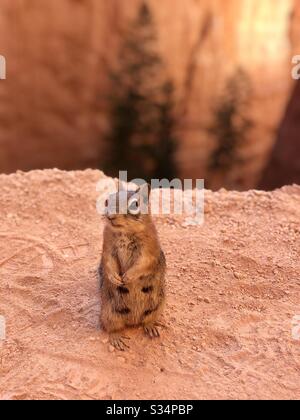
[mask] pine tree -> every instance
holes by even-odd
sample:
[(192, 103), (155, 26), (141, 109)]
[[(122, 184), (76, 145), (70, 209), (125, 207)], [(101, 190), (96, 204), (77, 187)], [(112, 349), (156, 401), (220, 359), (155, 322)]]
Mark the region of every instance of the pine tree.
[(156, 161), (156, 167), (155, 174), (156, 178), (161, 179), (165, 178), (172, 179), (176, 178), (177, 172), (176, 164), (174, 162), (174, 156), (177, 150), (178, 141), (175, 134), (176, 130), (176, 122), (174, 116), (174, 103), (173, 99), (174, 91), (174, 86), (172, 82), (166, 82), (162, 91), (164, 95), (162, 103), (160, 106), (160, 129), (158, 135), (158, 141), (159, 147), (157, 148)]
[(238, 70), (228, 81), (223, 95), (218, 102), (214, 110), (214, 120), (212, 125), (208, 131), (212, 135), (216, 142), (216, 147), (209, 161), (209, 178), (218, 172), (225, 177), (235, 168), (239, 165), (243, 164), (244, 160), (241, 156), (241, 148), (246, 142), (249, 131), (253, 125), (252, 121), (247, 116), (250, 87), (248, 76), (242, 70)]
[(149, 8), (144, 1), (139, 10), (137, 18), (133, 21), (126, 32), (120, 49), (118, 70), (111, 73), (112, 83), (112, 90), (110, 100), (110, 119), (111, 129), (108, 139), (109, 154), (106, 169), (110, 175), (116, 176), (119, 170), (127, 170), (130, 178), (142, 178), (146, 180), (159, 177), (172, 177), (176, 172), (174, 161), (174, 156), (176, 149), (176, 140), (174, 135), (175, 121), (173, 116), (174, 90), (170, 81), (163, 79), (164, 67), (161, 59), (156, 50), (156, 43), (157, 39), (154, 22)]

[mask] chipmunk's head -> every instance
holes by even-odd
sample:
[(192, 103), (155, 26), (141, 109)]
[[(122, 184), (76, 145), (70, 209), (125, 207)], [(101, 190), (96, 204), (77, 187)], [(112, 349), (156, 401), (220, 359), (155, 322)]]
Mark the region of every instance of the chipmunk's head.
[(114, 230), (127, 231), (132, 233), (142, 231), (150, 220), (151, 220), (149, 199), (150, 197), (150, 185), (145, 184), (135, 191), (119, 190), (117, 193), (111, 194), (105, 203), (105, 215), (108, 225)]

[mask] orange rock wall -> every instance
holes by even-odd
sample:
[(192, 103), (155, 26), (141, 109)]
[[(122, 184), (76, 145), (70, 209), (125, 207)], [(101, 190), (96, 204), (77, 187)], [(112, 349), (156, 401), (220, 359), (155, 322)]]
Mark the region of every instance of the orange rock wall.
[[(0, 82), (0, 172), (7, 172), (57, 166), (66, 169), (102, 166), (105, 156), (103, 137), (107, 128), (107, 108), (105, 97), (108, 88), (107, 71), (115, 59), (120, 38), (120, 30), (136, 12), (139, 0), (53, 0), (49, 1), (33, 0), (0, 0), (0, 52), (7, 60), (7, 80)], [(295, 8), (294, 0), (172, 0), (149, 0), (157, 26), (159, 37), (158, 48), (166, 61), (166, 72), (174, 79), (177, 91), (180, 146), (177, 159), (183, 177), (203, 177), (208, 156), (214, 145), (206, 130), (211, 121), (213, 104), (220, 93), (225, 81), (239, 65), (247, 71), (251, 80), (252, 90), (252, 102), (249, 113), (256, 124), (245, 150), (250, 158), (240, 178), (244, 188), (252, 187), (256, 183), (267, 156), (276, 138), (275, 133), (280, 122), (291, 91), (290, 58), (294, 51), (291, 42), (291, 15)]]

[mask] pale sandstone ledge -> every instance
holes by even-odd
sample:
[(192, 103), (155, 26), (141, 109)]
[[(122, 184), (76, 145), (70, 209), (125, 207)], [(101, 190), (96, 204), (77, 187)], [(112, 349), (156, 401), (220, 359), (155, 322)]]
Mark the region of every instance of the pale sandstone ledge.
[(203, 226), (184, 228), (180, 217), (157, 218), (157, 225), (168, 262), (168, 302), (164, 317), (166, 326), (159, 341), (149, 341), (140, 330), (129, 331), (131, 350), (123, 354), (110, 351), (105, 334), (100, 330), (98, 319), (100, 308), (96, 270), (101, 253), (102, 235), (102, 220), (95, 207), (97, 197), (96, 184), (104, 175), (101, 171), (67, 172), (47, 170), (0, 176), (0, 314), (5, 316), (7, 323), (7, 339), (0, 344), (0, 399), (57, 398), (280, 398), (299, 398), (300, 345), (296, 340), (297, 330), (291, 323), (300, 312), (300, 186), (286, 187), (271, 193), (252, 191), (243, 193), (222, 191), (216, 193), (206, 192), (205, 222)]

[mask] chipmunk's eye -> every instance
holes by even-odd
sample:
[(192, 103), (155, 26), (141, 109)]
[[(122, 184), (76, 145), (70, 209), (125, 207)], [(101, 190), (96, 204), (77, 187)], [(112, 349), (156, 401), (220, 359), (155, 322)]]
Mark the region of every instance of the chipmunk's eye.
[(137, 215), (140, 211), (139, 204), (138, 200), (134, 199), (133, 200), (129, 202), (128, 209), (130, 213), (131, 214), (133, 215)]

